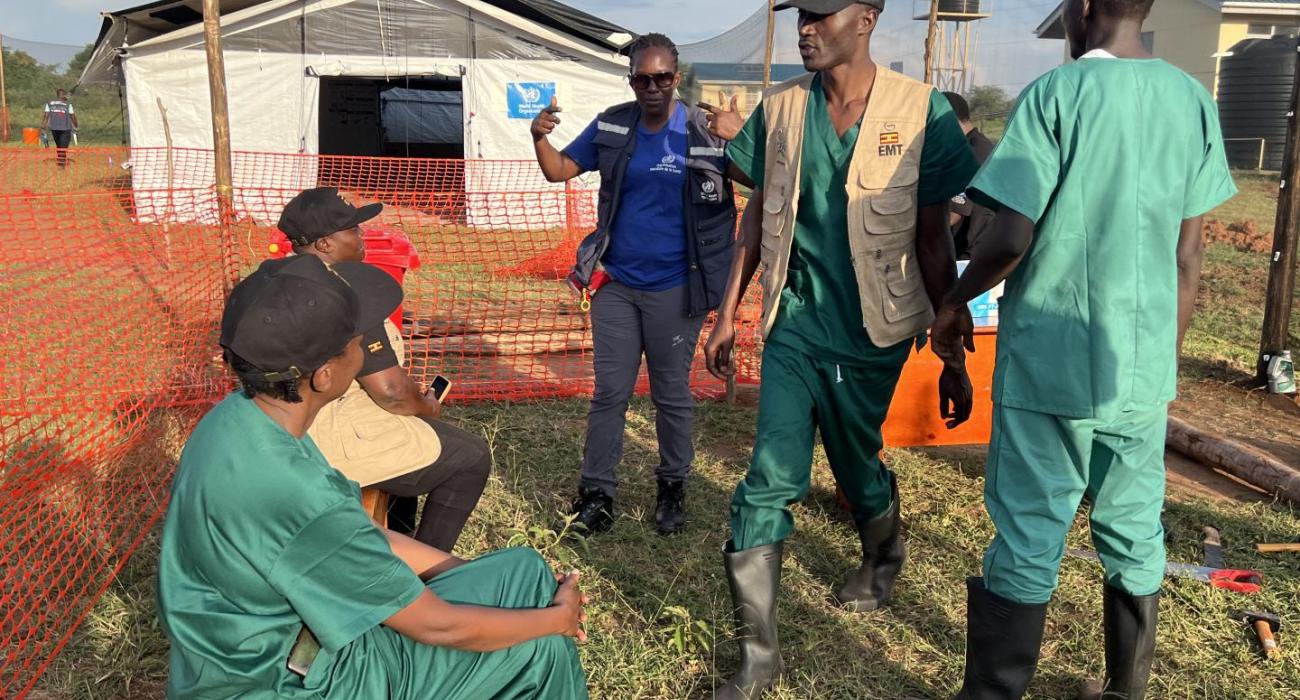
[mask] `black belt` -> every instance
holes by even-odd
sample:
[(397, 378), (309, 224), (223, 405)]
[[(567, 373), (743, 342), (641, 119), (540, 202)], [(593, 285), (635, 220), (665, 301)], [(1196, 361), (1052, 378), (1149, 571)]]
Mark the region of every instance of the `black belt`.
[(287, 667), (293, 673), (303, 678), (307, 676), (311, 666), (320, 651), (320, 644), (311, 631), (304, 625), (289, 653), (287, 661)]

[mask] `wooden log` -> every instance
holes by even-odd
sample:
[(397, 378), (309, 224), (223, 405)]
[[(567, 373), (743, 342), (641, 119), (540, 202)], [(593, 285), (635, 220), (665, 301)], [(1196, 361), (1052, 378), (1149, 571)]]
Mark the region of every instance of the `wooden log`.
[(1168, 446), (1191, 458), (1240, 478), (1277, 497), (1300, 504), (1300, 472), (1277, 459), (1252, 447), (1194, 427), (1183, 420), (1170, 416), (1167, 432), (1167, 442)]
[(582, 352), (592, 348), (592, 343), (583, 332), (560, 332), (556, 333), (478, 333), (427, 339), (415, 339), (408, 342), (407, 347), (412, 357), (436, 355), (461, 355), (481, 357)]

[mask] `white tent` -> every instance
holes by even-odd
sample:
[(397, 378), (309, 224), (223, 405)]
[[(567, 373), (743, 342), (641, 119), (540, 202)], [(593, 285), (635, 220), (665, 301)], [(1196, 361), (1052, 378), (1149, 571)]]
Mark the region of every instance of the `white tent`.
[[(455, 157), (492, 160), (532, 159), (533, 151), (527, 128), (532, 116), (555, 95), (566, 113), (554, 139), (566, 144), (603, 108), (632, 97), (625, 80), (628, 60), (618, 52), (632, 37), (623, 29), (550, 0), (222, 0), (222, 26), (232, 145), (234, 151), (382, 156), (382, 109), (397, 93), (378, 99), (380, 91), (432, 84), (461, 93), (456, 100), (437, 99), (445, 116), (459, 114), (463, 148)], [(212, 148), (212, 133), (200, 0), (164, 0), (104, 15), (104, 25), (82, 82), (120, 81), (125, 83), (132, 147), (164, 147), (168, 129), (173, 147)], [(316, 185), (309, 158), (306, 166), (287, 183), (283, 172), (271, 176), (236, 165), (236, 189), (298, 188)], [(138, 197), (166, 187), (204, 187), (212, 182), (184, 182), (161, 166), (137, 167), (133, 177)], [(540, 175), (531, 186), (542, 189)]]

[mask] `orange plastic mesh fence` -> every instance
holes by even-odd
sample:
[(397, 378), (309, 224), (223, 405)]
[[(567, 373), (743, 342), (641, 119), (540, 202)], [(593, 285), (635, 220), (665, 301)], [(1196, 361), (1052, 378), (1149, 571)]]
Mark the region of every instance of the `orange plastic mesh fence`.
[[(300, 189), (333, 184), (351, 201), (384, 201), (384, 213), (369, 226), (410, 238), (420, 263), (391, 256), (381, 262), (398, 273), (405, 265), (405, 325), (410, 371), (419, 382), (441, 373), (454, 381), (452, 400), (535, 399), (587, 394), (592, 388), (590, 318), (564, 280), (580, 238), (595, 225), (595, 184), (568, 186), (544, 183), (534, 163), (336, 157), (290, 154), (236, 153), (231, 224), (221, 227), (210, 151), (191, 149), (72, 149), (66, 168), (59, 168), (53, 149), (0, 149), (0, 226), (6, 233), (0, 259), (0, 384), (0, 697), (20, 697), (31, 688), (162, 511), (179, 447), (205, 409), (234, 386), (218, 361), (217, 333), (226, 284), (268, 257), (279, 210)], [(757, 291), (752, 289), (742, 311), (738, 359), (740, 381), (757, 382)], [(697, 361), (691, 380), (698, 394), (718, 394), (723, 388)]]

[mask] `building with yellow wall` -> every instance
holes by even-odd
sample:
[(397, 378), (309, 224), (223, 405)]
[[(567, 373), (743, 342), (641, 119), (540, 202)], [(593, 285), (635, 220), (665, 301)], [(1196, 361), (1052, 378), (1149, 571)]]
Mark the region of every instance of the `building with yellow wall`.
[[(1213, 0), (1156, 0), (1149, 17), (1144, 24), (1144, 43), (1152, 54), (1180, 68), (1200, 80), (1211, 93), (1216, 93), (1220, 58), (1240, 41), (1250, 38), (1267, 38), (1277, 35), (1295, 36), (1300, 28), (1300, 2), (1292, 0), (1255, 0), (1244, 2)], [(1065, 35), (1061, 16), (1063, 5), (1059, 5), (1036, 29), (1036, 35), (1043, 39), (1064, 39)], [(1069, 60), (1067, 44), (1065, 60)]]

